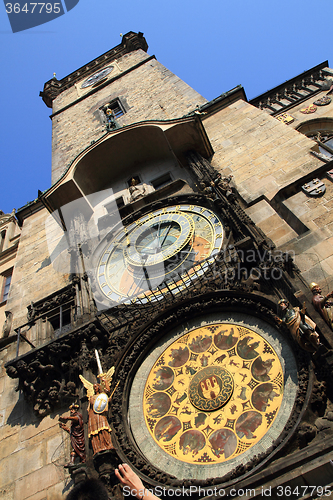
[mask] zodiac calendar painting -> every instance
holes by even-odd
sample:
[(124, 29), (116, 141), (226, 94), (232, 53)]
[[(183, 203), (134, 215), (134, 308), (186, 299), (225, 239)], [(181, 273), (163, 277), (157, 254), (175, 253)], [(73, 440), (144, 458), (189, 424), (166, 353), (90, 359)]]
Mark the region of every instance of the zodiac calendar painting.
[(149, 373), (144, 390), (143, 408), (146, 425), (152, 438), (168, 455), (188, 463), (221, 463), (236, 457), (246, 451), (263, 438), (277, 416), (282, 402), (284, 382), (282, 366), (276, 352), (266, 339), (250, 328), (230, 323), (214, 323), (194, 329), (176, 340), (159, 356)]

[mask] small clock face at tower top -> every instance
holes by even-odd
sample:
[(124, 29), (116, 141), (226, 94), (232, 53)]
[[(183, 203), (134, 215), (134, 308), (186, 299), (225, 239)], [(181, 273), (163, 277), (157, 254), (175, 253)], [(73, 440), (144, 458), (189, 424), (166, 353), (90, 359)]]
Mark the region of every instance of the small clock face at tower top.
[(122, 229), (112, 241), (108, 243), (99, 261), (97, 281), (103, 294), (112, 301), (118, 302), (138, 296), (155, 297), (164, 291), (157, 288), (170, 280), (176, 281), (185, 273), (187, 281), (192, 269), (200, 262), (213, 257), (221, 250), (223, 239), (223, 224), (217, 215), (209, 209), (200, 206), (183, 204), (166, 207), (149, 213)]

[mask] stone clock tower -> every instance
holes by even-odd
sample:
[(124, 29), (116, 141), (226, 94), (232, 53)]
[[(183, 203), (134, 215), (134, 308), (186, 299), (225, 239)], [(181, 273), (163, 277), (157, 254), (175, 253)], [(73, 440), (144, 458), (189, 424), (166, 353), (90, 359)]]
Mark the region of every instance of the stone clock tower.
[[(267, 491), (276, 499), (288, 488), (298, 488), (297, 499), (311, 492), (300, 488), (312, 484), (319, 497), (322, 486), (331, 487), (329, 454), (332, 447), (330, 390), (332, 331), (328, 293), (317, 310), (312, 306), (308, 278), (296, 264), (298, 243), (306, 232), (290, 199), (298, 188), (299, 164), (306, 165), (307, 176), (326, 176), (329, 161), (309, 153), (316, 143), (247, 101), (241, 85), (209, 102), (147, 54), (147, 43), (141, 32), (124, 34), (121, 44), (62, 79), (48, 81), (40, 95), (52, 112), (52, 186), (16, 213), (22, 234), (8, 302), (12, 322), (11, 331), (1, 341), (6, 353), (7, 384), (18, 382), (19, 395), (16, 411), (19, 415), (15, 436), (31, 435), (38, 448), (30, 469), (8, 485), (16, 498), (31, 498), (24, 493), (28, 478), (37, 496), (47, 489), (62, 493), (88, 476), (100, 476), (114, 497), (122, 494), (112, 472), (119, 463), (128, 462), (149, 488), (164, 489), (166, 495), (219, 498), (220, 492), (238, 499), (250, 491), (252, 497), (262, 498)], [(64, 418), (69, 405), (83, 414), (87, 461), (77, 458), (63, 468), (71, 449), (57, 425), (59, 414)], [(330, 69), (324, 64), (312, 74), (307, 84), (311, 91), (294, 100), (295, 106), (330, 89)], [(321, 245), (321, 267), (331, 257), (328, 232), (314, 232), (317, 245)], [(327, 271), (323, 279), (314, 271), (312, 281), (332, 283), (332, 274)], [(110, 426), (112, 441), (95, 439)], [(331, 180), (327, 176), (322, 183), (331, 194)], [(288, 174), (273, 177), (273, 172), (285, 168)], [(91, 387), (99, 380), (101, 389)]]

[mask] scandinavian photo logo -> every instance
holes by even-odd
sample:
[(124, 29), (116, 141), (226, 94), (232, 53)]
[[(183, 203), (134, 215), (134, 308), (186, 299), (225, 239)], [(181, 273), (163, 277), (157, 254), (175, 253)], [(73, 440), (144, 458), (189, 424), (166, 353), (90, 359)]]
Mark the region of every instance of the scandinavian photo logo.
[(55, 19), (56, 18), (61, 16), (75, 7), (79, 2), (79, 0), (53, 0), (46, 3), (40, 2), (27, 2), (23, 0), (15, 1), (16, 0), (11, 1), (3, 0), (13, 33), (23, 31), (46, 23)]

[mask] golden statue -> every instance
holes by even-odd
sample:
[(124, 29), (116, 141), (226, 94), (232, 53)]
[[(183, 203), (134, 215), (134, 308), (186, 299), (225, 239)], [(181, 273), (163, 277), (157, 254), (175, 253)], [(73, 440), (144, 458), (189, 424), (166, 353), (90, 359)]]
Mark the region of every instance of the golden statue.
[(283, 323), (285, 324), (296, 341), (304, 350), (311, 352), (317, 351), (321, 344), (319, 338), (319, 334), (315, 331), (316, 325), (309, 317), (305, 315), (306, 308), (304, 302), (302, 310), (298, 307), (293, 308), (289, 306), (289, 301), (285, 299), (281, 299), (278, 303), (279, 309), (283, 318), (275, 317), (276, 321), (280, 324)]
[(100, 373), (99, 378), (101, 383), (92, 384), (81, 375), (80, 378), (87, 392), (87, 396), (89, 401), (88, 412), (88, 436), (91, 442), (94, 454), (95, 454), (101, 451), (114, 449), (111, 438), (111, 429), (109, 425), (107, 417), (108, 413), (108, 404), (111, 400), (110, 387), (115, 368), (113, 367), (109, 369), (107, 373)]

